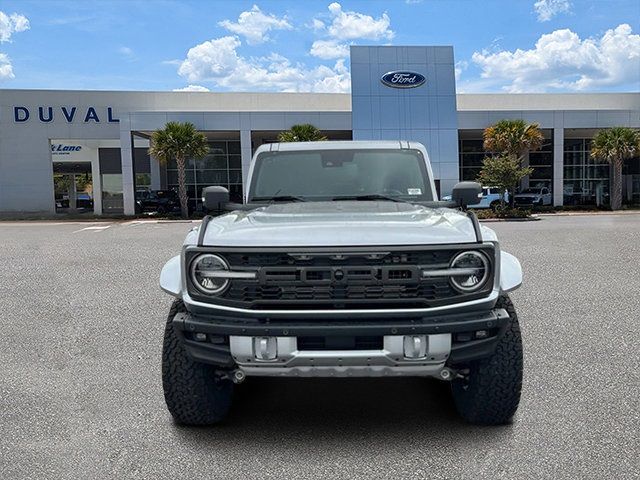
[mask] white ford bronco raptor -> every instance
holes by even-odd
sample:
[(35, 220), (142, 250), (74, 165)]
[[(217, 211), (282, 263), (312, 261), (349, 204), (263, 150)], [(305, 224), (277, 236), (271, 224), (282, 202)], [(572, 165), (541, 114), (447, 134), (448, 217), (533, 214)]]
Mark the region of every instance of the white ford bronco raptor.
[(522, 270), (517, 258), (501, 250), (495, 232), (481, 224), (466, 207), (480, 201), (481, 185), (465, 181), (454, 186), (451, 202), (438, 201), (427, 150), (419, 143), (402, 141), (348, 142), (273, 143), (259, 147), (252, 160), (243, 204), (230, 204), (228, 191), (222, 187), (206, 187), (202, 195), (207, 210), (230, 212), (223, 215), (205, 217), (201, 225), (188, 233), (180, 255), (168, 261), (161, 272), (160, 286), (175, 298), (166, 323), (162, 361), (163, 386), (167, 407), (177, 423), (189, 425), (213, 424), (224, 419), (230, 409), (234, 384), (253, 376), (308, 377), (384, 377), (407, 376), (433, 377), (450, 383), (455, 406), (463, 419), (476, 424), (502, 424), (511, 420), (520, 400), (523, 362), (521, 336), (515, 309), (507, 293), (522, 284)]

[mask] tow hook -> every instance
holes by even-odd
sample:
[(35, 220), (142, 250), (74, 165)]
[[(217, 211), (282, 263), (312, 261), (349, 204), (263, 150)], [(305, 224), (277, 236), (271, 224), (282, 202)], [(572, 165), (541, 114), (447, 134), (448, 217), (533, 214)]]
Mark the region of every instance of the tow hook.
[(444, 367), (440, 372), (440, 377), (442, 380), (449, 381), (453, 378), (455, 377), (455, 375), (453, 371), (448, 368)]
[(233, 383), (238, 384), (242, 383), (245, 380), (246, 376), (245, 372), (239, 369), (236, 370), (232, 372), (232, 379)]
[(455, 370), (447, 367), (444, 367), (439, 374), (441, 379), (447, 381), (451, 381), (455, 379), (463, 379), (467, 377), (469, 372), (468, 369)]

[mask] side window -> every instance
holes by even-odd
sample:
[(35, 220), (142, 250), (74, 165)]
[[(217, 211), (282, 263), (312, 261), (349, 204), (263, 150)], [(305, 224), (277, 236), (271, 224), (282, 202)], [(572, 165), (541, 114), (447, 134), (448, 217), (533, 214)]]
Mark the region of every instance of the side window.
[(487, 196), (491, 194), (491, 193), (490, 189), (486, 188), (483, 188), (482, 191), (482, 196)]
[(549, 189), (543, 188), (542, 190), (542, 194), (545, 195), (549, 193), (548, 190)]

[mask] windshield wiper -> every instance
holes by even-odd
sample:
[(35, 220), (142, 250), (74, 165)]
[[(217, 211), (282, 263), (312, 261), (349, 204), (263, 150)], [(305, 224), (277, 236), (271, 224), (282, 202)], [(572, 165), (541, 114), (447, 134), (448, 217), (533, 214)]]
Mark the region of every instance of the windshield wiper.
[(266, 201), (273, 202), (280, 202), (278, 201), (287, 202), (305, 202), (308, 200), (304, 197), (289, 195), (277, 195), (269, 197), (254, 197), (250, 200), (253, 202), (262, 202)]
[(367, 194), (363, 195), (340, 196), (336, 196), (331, 199), (333, 201), (355, 200), (357, 201), (380, 200), (390, 201), (394, 202), (403, 203), (410, 203), (404, 200), (380, 194)]

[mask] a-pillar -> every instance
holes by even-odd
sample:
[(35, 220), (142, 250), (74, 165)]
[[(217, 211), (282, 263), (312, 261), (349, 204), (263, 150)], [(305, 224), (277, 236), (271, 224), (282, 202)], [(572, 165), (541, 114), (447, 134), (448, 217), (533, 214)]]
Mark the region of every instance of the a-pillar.
[(243, 191), (243, 196), (246, 195), (248, 188), (247, 182), (252, 155), (251, 130), (247, 129), (240, 130), (241, 161), (242, 169)]

